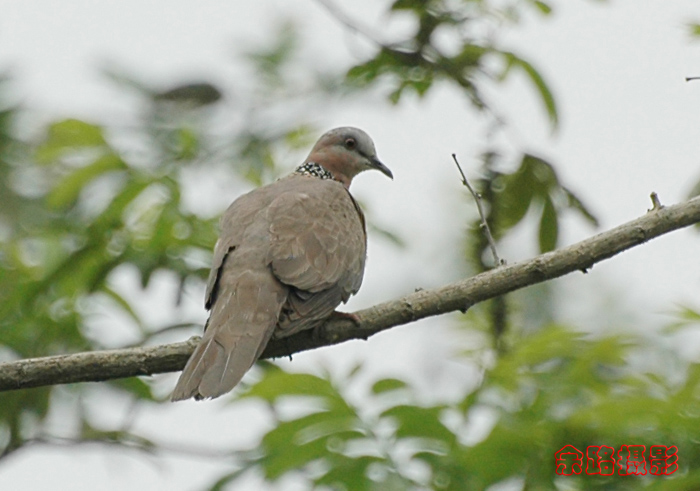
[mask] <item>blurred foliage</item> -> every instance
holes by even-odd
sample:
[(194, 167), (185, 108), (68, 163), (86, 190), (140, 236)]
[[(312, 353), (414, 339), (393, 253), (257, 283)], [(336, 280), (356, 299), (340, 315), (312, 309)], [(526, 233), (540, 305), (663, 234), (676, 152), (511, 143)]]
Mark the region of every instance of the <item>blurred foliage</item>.
[[(217, 236), (215, 218), (203, 219), (182, 208), (178, 166), (186, 164), (180, 154), (174, 153), (148, 167), (139, 167), (110, 143), (102, 126), (70, 119), (51, 124), (38, 144), (23, 143), (4, 132), (3, 139), (12, 149), (11, 155), (0, 162), (3, 175), (8, 176), (5, 191), (12, 208), (3, 208), (0, 247), (0, 340), (4, 359), (21, 358), (98, 349), (106, 347), (86, 331), (96, 301), (110, 304), (114, 313), (123, 312), (140, 332), (141, 342), (145, 342), (153, 333), (110, 280), (116, 271), (132, 267), (138, 271), (142, 288), (147, 287), (155, 270), (165, 268), (176, 274), (183, 289), (186, 282), (206, 277), (206, 268), (187, 259), (194, 254), (209, 254)], [(43, 389), (5, 393), (0, 404), (0, 443), (8, 452), (20, 445), (22, 439), (37, 435), (37, 424), (47, 416), (52, 389)], [(153, 400), (149, 385), (135, 378), (128, 383), (114, 382), (112, 386), (138, 399)]]
[[(527, 226), (529, 221), (536, 221), (539, 253), (553, 251), (558, 246), (560, 223), (566, 211), (574, 211), (592, 225), (598, 226), (597, 219), (574, 193), (560, 181), (554, 165), (539, 157), (526, 153), (521, 154), (514, 171), (506, 172), (500, 169), (511, 166), (495, 150), (482, 153), (482, 177), (475, 182), (475, 188), (486, 211), (486, 220), (495, 242), (505, 237), (519, 225)], [(507, 347), (503, 338), (512, 322), (509, 314), (521, 303), (538, 304), (540, 309), (534, 321), (545, 321), (554, 318), (550, 311), (555, 302), (541, 300), (552, 296), (549, 285), (545, 283), (490, 300), (478, 308), (486, 311), (488, 328), (492, 334), (493, 345), (502, 353)], [(481, 230), (480, 218), (475, 218), (470, 225), (466, 245), (466, 259), (476, 272), (482, 272), (496, 266), (487, 237)]]
[[(695, 22), (688, 24), (688, 28), (690, 35), (694, 38), (700, 38), (700, 23)], [(700, 180), (698, 180), (693, 186), (689, 193), (688, 197), (692, 198), (700, 195)], [(686, 75), (686, 81), (695, 83), (699, 85), (698, 82), (700, 78), (697, 73), (696, 73)]]
[(387, 79), (392, 88), (389, 97), (391, 102), (398, 103), (405, 92), (412, 92), (420, 97), (424, 96), (436, 81), (445, 81), (460, 88), (477, 109), (488, 109), (489, 105), (482, 95), (481, 87), (488, 81), (505, 81), (514, 71), (524, 74), (532, 84), (538, 94), (552, 127), (557, 128), (558, 114), (554, 97), (544, 79), (532, 64), (514, 52), (500, 46), (496, 36), (504, 24), (517, 22), (529, 7), (539, 14), (548, 15), (552, 10), (548, 2), (526, 0), (499, 2), (488, 0), (475, 0), (452, 2), (441, 0), (395, 0), (390, 7), (391, 16), (409, 18), (416, 27), (414, 32), (407, 39), (389, 44), (369, 35), (380, 48), (373, 58), (350, 69), (348, 73), (349, 80), (361, 86)]
[[(554, 96), (539, 71), (520, 55), (502, 46), (498, 37), (504, 26), (516, 23), (529, 12), (546, 16), (552, 13), (554, 7), (548, 2), (526, 0), (499, 2), (485, 0), (449, 2), (442, 0), (395, 0), (390, 7), (390, 16), (409, 18), (416, 27), (408, 39), (387, 43), (348, 21), (378, 45), (378, 52), (369, 60), (350, 69), (347, 75), (350, 81), (363, 87), (384, 80), (391, 88), (388, 98), (397, 104), (405, 92), (412, 92), (423, 98), (438, 80), (445, 81), (460, 89), (477, 109), (490, 112), (497, 126), (504, 124), (502, 118), (494, 112), (482, 94), (483, 87), (496, 82), (505, 82), (513, 72), (523, 74), (533, 85), (553, 130), (558, 127), (558, 113)], [(588, 221), (597, 226), (597, 220), (576, 195), (559, 181), (553, 165), (538, 157), (523, 152), (518, 170), (503, 173), (496, 164), (497, 151), (484, 152), (482, 171), (485, 177), (479, 181), (478, 188), (489, 211), (487, 219), (495, 239), (500, 239), (524, 218), (530, 209), (539, 212), (538, 240), (541, 253), (552, 250), (558, 245), (560, 214), (569, 208), (577, 211)], [(488, 244), (476, 221), (468, 241), (467, 260), (480, 272), (494, 266), (486, 259)], [(508, 296), (488, 301), (495, 344), (501, 349), (501, 337), (508, 325)]]
[[(282, 25), (273, 44), (245, 55), (251, 71), (248, 87), (237, 94), (204, 80), (180, 82), (166, 88), (153, 88), (118, 69), (106, 70), (111, 80), (141, 96), (145, 110), (140, 126), (126, 130), (72, 118), (48, 124), (38, 140), (19, 133), (20, 108), (0, 108), (0, 358), (5, 360), (109, 347), (88, 329), (96, 312), (107, 308), (129, 320), (139, 345), (159, 334), (191, 324), (151, 326), (114, 281), (123, 272), (137, 272), (134, 292), (149, 286), (156, 271), (167, 271), (180, 282), (172, 307), (190, 284), (201, 288), (217, 233), (215, 217), (202, 215), (186, 204), (192, 174), (206, 170), (231, 183), (259, 185), (276, 177), (279, 154), (308, 148), (318, 131), (293, 108), (325, 107), (326, 98), (381, 82), (389, 84), (388, 100), (397, 104), (407, 91), (424, 97), (440, 80), (460, 88), (478, 109), (490, 109), (481, 89), (519, 71), (533, 84), (552, 127), (559, 121), (554, 97), (539, 73), (526, 59), (499, 45), (496, 33), (528, 12), (549, 15), (552, 3), (529, 0), (396, 0), (388, 15), (411, 19), (417, 28), (409, 38), (392, 44), (376, 41), (377, 52), (348, 71), (345, 84), (331, 74), (306, 70), (303, 80), (292, 71), (299, 41), (291, 25)], [(495, 353), (488, 343), (463, 355), (466, 363), (485, 358), (482, 381), (472, 392), (456, 394), (449, 402), (429, 401), (406, 379), (374, 380), (357, 401), (348, 394), (360, 383), (357, 370), (342, 378), (287, 373), (266, 362), (264, 376), (235, 400), (259, 400), (271, 407), (275, 423), (253, 450), (237, 451), (230, 472), (211, 485), (211, 490), (232, 489), (250, 472), (276, 483), (291, 475), (316, 489), (484, 489), (495, 484), (508, 484), (514, 489), (691, 489), (700, 487), (699, 412), (700, 369), (678, 362), (676, 353), (663, 351), (662, 342), (620, 337), (592, 338), (565, 326), (543, 325), (534, 332), (510, 331), (510, 346)], [(534, 216), (540, 252), (556, 248), (563, 213), (571, 209), (593, 225), (597, 221), (575, 193), (561, 182), (552, 163), (526, 152), (505, 166), (496, 149), (483, 154), (483, 177), (478, 182), (497, 241)], [(95, 386), (76, 385), (0, 393), (0, 459), (32, 442), (50, 441), (54, 434), (46, 416), (60, 404), (70, 406), (75, 441), (104, 441), (157, 453), (158, 443), (129, 431), (130, 425), (106, 429), (95, 423), (82, 400)], [(554, 453), (567, 444), (584, 451), (588, 445), (677, 445), (680, 469), (667, 478), (642, 477), (556, 476)], [(465, 315), (474, 330), (486, 324), (498, 340), (512, 321), (508, 316), (508, 298), (497, 299), (486, 317), (476, 308)], [(137, 405), (161, 402), (148, 382), (137, 378), (101, 384)], [(468, 259), (480, 270), (489, 268), (483, 236), (476, 225), (470, 229)], [(216, 109), (233, 95), (236, 106), (233, 127), (214, 135)], [(700, 313), (685, 307), (663, 336), (697, 328)], [(375, 226), (375, 230), (399, 245), (403, 239)], [(646, 365), (632, 362), (643, 356)]]
[[(527, 153), (523, 154), (516, 169), (508, 174), (500, 171), (501, 164), (499, 155), (493, 152), (487, 152), (482, 156), (484, 177), (477, 181), (477, 187), (488, 210), (486, 218), (495, 241), (501, 239), (524, 219), (530, 211), (537, 215), (538, 231), (538, 247), (541, 254), (555, 249), (558, 243), (560, 215), (567, 210), (575, 211), (593, 226), (598, 226), (598, 221), (572, 190), (561, 184), (554, 165), (541, 158)], [(478, 264), (478, 268), (481, 272), (490, 266), (483, 259), (487, 246), (483, 234), (479, 234), (472, 243), (473, 247), (469, 254), (470, 259)], [(478, 229), (478, 222), (474, 222), (473, 229)]]
[(692, 23), (687, 26), (691, 35), (692, 36), (696, 37), (700, 37), (700, 23)]
[[(208, 274), (211, 253), (218, 234), (218, 216), (202, 216), (187, 205), (184, 195), (192, 190), (191, 175), (206, 169), (242, 190), (269, 181), (279, 173), (275, 166), (276, 155), (304, 148), (317, 130), (303, 120), (279, 121), (274, 126), (257, 129), (254, 117), (240, 123), (242, 127), (222, 137), (215, 135), (216, 105), (224, 96), (219, 88), (208, 82), (187, 82), (159, 91), (116, 69), (104, 70), (109, 79), (141, 96), (145, 110), (136, 127), (112, 127), (72, 118), (48, 124), (39, 138), (27, 138), (17, 134), (21, 108), (6, 107), (0, 111), (0, 312), (0, 360), (6, 360), (117, 347), (104, 344), (90, 327), (94, 318), (109, 316), (114, 324), (127, 320), (134, 344), (140, 345), (168, 330), (192, 327), (188, 321), (162, 326), (149, 325), (132, 302), (131, 291), (148, 288), (156, 271), (165, 271), (180, 284), (171, 305), (174, 310), (188, 285), (200, 287)], [(44, 425), (53, 401), (91, 390), (87, 385), (11, 392), (0, 394), (0, 456), (10, 453), (29, 441), (50, 439), (50, 432)], [(271, 63), (281, 72), (293, 61), (289, 49), (271, 59), (268, 54), (291, 42), (294, 32), (285, 26), (278, 44), (247, 55), (256, 91), (270, 83)], [(262, 112), (286, 103), (296, 90), (305, 94), (317, 75), (312, 73), (301, 88), (288, 84), (279, 98), (263, 91), (242, 97), (247, 105), (238, 107), (240, 114)], [(75, 415), (84, 431), (75, 438), (96, 439), (102, 433), (107, 440), (131, 444), (140, 438), (127, 432), (95, 429), (91, 424), (88, 412), (81, 408)], [(108, 382), (108, 386), (136, 401), (156, 401), (149, 384), (140, 379)], [(334, 94), (324, 75), (316, 92), (317, 104)], [(135, 271), (138, 283), (125, 288), (125, 284)]]
[[(700, 365), (680, 366), (672, 378), (658, 375), (659, 367), (647, 362), (636, 367), (627, 361), (634, 351), (659, 349), (633, 337), (608, 337), (593, 339), (564, 326), (548, 325), (532, 335), (520, 338), (512, 351), (499, 358), (476, 390), (448, 403), (425, 403), (408, 381), (393, 379), (376, 380), (364, 396), (361, 407), (352, 403), (348, 394), (356, 383), (357, 371), (342, 379), (304, 374), (289, 374), (270, 364), (265, 376), (240, 397), (260, 399), (273, 408), (274, 424), (255, 449), (238, 454), (237, 469), (209, 488), (213, 491), (235, 483), (249, 472), (256, 472), (272, 483), (293, 472), (310, 489), (374, 490), (379, 489), (440, 489), (449, 490), (482, 489), (509, 482), (513, 489), (625, 490), (630, 489), (696, 489), (700, 484), (699, 415)], [(646, 446), (646, 470), (651, 465), (648, 449), (653, 445), (677, 446), (678, 468), (670, 477), (585, 475), (586, 461), (584, 456), (582, 476), (557, 476), (555, 452), (570, 444), (585, 453), (590, 445), (613, 446), (617, 452), (622, 444)], [(291, 399), (307, 410), (300, 416), (284, 416)]]

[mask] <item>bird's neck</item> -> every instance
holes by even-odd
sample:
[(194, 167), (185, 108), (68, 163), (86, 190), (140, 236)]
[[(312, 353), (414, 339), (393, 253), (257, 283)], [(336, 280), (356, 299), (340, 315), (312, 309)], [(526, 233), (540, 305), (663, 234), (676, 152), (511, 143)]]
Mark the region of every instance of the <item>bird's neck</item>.
[(345, 185), (343, 181), (332, 174), (331, 172), (321, 165), (315, 162), (308, 161), (296, 168), (294, 172), (297, 174), (313, 177), (324, 180), (334, 180), (340, 182)]

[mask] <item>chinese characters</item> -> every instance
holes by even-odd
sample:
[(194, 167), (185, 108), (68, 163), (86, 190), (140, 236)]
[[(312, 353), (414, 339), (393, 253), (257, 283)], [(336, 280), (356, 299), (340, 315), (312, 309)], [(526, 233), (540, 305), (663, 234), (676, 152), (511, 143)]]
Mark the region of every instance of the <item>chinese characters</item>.
[(645, 445), (622, 445), (617, 452), (611, 447), (603, 445), (599, 446), (588, 446), (585, 454), (572, 445), (567, 445), (555, 453), (556, 474), (561, 475), (578, 475), (583, 474), (609, 476), (616, 472), (620, 475), (645, 475), (649, 474), (658, 476), (671, 475), (678, 469), (677, 446), (652, 445), (649, 449), (647, 461), (646, 449)]

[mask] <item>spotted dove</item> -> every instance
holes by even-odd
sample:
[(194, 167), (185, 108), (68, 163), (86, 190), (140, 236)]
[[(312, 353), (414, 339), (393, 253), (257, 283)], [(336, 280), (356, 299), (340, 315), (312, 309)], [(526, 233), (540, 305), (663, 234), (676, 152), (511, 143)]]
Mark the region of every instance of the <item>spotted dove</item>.
[(243, 195), (234, 201), (221, 218), (221, 235), (215, 247), (213, 262), (206, 291), (205, 306), (211, 311), (202, 339), (185, 366), (172, 395), (172, 400), (215, 398), (233, 389), (261, 354), (271, 338), (282, 338), (302, 330), (314, 328), (324, 322), (339, 304), (357, 292), (362, 282), (366, 253), (366, 234), (363, 212), (348, 190), (354, 176), (367, 169), (375, 169), (393, 178), (391, 171), (378, 160), (373, 142), (363, 130), (350, 127), (332, 129), (320, 138), (303, 164), (287, 177)]

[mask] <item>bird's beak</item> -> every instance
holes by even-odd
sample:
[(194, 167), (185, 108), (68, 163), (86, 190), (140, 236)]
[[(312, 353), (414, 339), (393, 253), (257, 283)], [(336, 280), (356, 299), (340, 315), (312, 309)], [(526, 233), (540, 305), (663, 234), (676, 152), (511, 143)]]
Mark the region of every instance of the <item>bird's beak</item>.
[(378, 170), (390, 178), (393, 179), (393, 175), (390, 169), (384, 165), (381, 161), (379, 161), (376, 157), (372, 156), (373, 157), (369, 157), (369, 161), (372, 168)]

